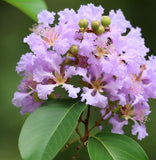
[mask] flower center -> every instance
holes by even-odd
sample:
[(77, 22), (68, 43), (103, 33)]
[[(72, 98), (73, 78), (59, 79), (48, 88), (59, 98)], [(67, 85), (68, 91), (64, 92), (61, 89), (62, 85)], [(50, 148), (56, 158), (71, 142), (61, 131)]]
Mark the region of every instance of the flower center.
[(127, 103), (124, 107), (120, 108), (120, 110), (122, 114), (123, 118), (125, 118), (127, 120), (131, 118), (132, 115), (133, 117), (133, 110), (132, 105), (127, 102)]
[(53, 46), (55, 41), (58, 39), (58, 34), (56, 30), (57, 29), (52, 28), (52, 29), (45, 30), (44, 34), (43, 35), (45, 41), (51, 46)]
[(96, 41), (97, 45), (96, 46), (96, 51), (97, 51), (96, 55), (101, 58), (103, 56), (105, 56), (113, 52), (114, 50), (114, 46), (111, 38), (109, 36), (108, 38), (104, 40), (104, 39), (101, 38)]
[(60, 74), (56, 71), (55, 73), (55, 77), (54, 81), (58, 84), (62, 84), (66, 82), (68, 80), (65, 78)]
[(93, 86), (94, 90), (101, 92), (103, 92), (103, 86), (101, 81), (100, 80), (96, 80), (93, 82)]

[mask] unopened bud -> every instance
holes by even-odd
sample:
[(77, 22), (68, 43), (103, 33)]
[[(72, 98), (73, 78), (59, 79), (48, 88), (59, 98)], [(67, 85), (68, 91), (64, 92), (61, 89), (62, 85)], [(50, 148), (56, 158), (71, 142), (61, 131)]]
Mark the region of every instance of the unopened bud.
[(50, 93), (52, 94), (48, 95), (48, 98), (51, 99), (57, 99), (57, 97), (55, 93)]
[(86, 29), (88, 26), (88, 20), (87, 19), (83, 19), (79, 21), (79, 27), (82, 28)]
[(105, 28), (102, 26), (100, 26), (96, 31), (97, 35), (100, 35), (104, 33), (105, 32)]
[(76, 59), (73, 57), (69, 57), (71, 58), (67, 57), (64, 62), (65, 65), (72, 65), (74, 60)]
[(38, 97), (38, 93), (36, 91), (35, 93), (34, 91), (33, 96), (34, 101), (39, 102), (43, 101)]
[(70, 48), (70, 52), (75, 55), (79, 54), (78, 53), (78, 46), (74, 45), (73, 44)]
[(94, 20), (93, 22), (92, 20), (91, 26), (93, 30), (97, 30), (100, 26), (100, 22), (98, 20)]
[(84, 28), (80, 28), (79, 31), (83, 32), (85, 29)]
[(103, 26), (107, 26), (111, 24), (111, 20), (110, 17), (106, 16), (103, 16), (101, 19), (101, 23)]

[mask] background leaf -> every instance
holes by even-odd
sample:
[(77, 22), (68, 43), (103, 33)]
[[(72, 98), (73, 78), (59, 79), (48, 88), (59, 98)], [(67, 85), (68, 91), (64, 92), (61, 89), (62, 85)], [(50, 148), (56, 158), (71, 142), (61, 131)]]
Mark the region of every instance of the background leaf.
[(93, 136), (90, 137), (88, 143), (87, 148), (88, 146), (89, 157), (90, 155), (91, 160), (148, 160), (148, 158), (143, 149), (135, 141), (128, 137), (124, 135), (115, 134), (111, 133), (98, 133), (97, 135)]
[(42, 10), (47, 9), (46, 2), (45, 4), (44, 0), (3, 0), (18, 8), (19, 9), (31, 18), (36, 21), (37, 21), (37, 14), (41, 12)]
[(75, 100), (71, 100), (67, 99), (69, 100), (56, 100), (48, 102), (42, 107), (38, 108), (35, 112), (28, 117), (22, 129), (19, 140), (19, 147), (23, 160), (50, 160), (54, 158), (59, 151), (64, 145), (67, 141), (75, 128), (79, 117), (82, 111), (85, 109), (86, 105), (85, 103), (77, 102)]

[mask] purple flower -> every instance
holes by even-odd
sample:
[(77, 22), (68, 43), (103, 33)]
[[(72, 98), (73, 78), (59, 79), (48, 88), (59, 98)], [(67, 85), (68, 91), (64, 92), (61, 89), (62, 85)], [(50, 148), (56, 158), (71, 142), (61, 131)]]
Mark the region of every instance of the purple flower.
[(67, 91), (68, 91), (69, 96), (73, 98), (77, 98), (77, 94), (79, 93), (80, 89), (81, 88), (74, 88), (73, 85), (67, 83), (68, 79), (72, 77), (72, 75), (74, 75), (76, 71), (74, 67), (70, 67), (66, 69), (65, 68), (61, 68), (61, 64), (63, 61), (63, 59), (58, 55), (54, 53), (55, 54), (50, 54), (45, 56), (41, 59), (38, 59), (38, 61), (36, 61), (36, 64), (33, 75), (34, 75), (34, 80), (38, 83), (36, 87), (36, 90), (38, 94), (39, 98), (43, 99), (44, 100), (48, 99), (47, 95), (50, 95), (52, 91), (53, 92), (55, 87), (61, 86), (63, 88)]
[[(102, 116), (108, 112), (108, 114), (103, 118), (113, 125), (112, 132), (115, 133), (124, 134), (123, 126), (128, 124), (129, 120), (131, 120), (135, 123), (132, 127), (132, 134), (138, 134), (138, 139), (141, 139), (148, 135), (144, 123), (150, 113), (150, 108), (147, 103), (149, 98), (156, 98), (156, 56), (150, 56), (147, 61), (145, 57), (149, 51), (141, 34), (141, 30), (139, 27), (133, 28), (128, 20), (126, 20), (121, 10), (111, 10), (109, 14), (111, 21), (110, 25), (105, 26), (105, 31), (99, 32), (99, 28), (94, 28), (91, 24), (93, 20), (99, 21), (102, 28), (101, 19), (104, 13), (104, 9), (100, 6), (94, 6), (92, 3), (87, 5), (81, 5), (77, 12), (72, 9), (66, 9), (58, 12), (58, 24), (55, 24), (51, 27), (54, 21), (55, 12), (50, 12), (45, 10), (38, 14), (38, 25), (36, 25), (31, 29), (33, 33), (24, 38), (24, 42), (28, 44), (32, 52), (23, 55), (17, 65), (16, 70), (23, 78), (18, 88), (18, 90), (14, 95), (12, 102), (15, 106), (20, 107), (22, 106), (21, 115), (27, 112), (31, 113), (41, 105), (44, 101), (48, 99), (51, 93), (56, 94), (58, 98), (61, 98), (61, 93), (57, 92), (57, 87), (63, 88), (70, 98), (76, 98), (80, 96), (81, 101), (87, 104), (101, 109)], [(74, 76), (78, 77), (77, 81), (73, 82)]]

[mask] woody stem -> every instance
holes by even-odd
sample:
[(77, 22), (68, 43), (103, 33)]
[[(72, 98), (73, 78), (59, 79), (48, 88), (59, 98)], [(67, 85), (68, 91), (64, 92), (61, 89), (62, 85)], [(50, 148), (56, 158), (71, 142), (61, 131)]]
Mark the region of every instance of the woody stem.
[(90, 106), (88, 106), (87, 118), (85, 119), (84, 123), (85, 127), (85, 131), (84, 138), (82, 140), (84, 144), (85, 146), (86, 144), (85, 143), (88, 139), (89, 135), (89, 131), (88, 127), (90, 114)]

